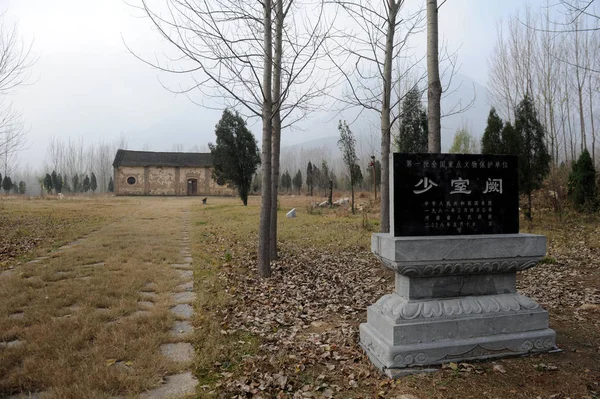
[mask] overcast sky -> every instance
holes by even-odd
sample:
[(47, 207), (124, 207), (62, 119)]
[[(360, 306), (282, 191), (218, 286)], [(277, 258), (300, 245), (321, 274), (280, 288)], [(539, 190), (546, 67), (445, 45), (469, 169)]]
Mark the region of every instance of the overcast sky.
[[(24, 41), (33, 41), (34, 52), (39, 59), (32, 70), (33, 84), (21, 87), (14, 97), (14, 103), (21, 111), (30, 130), (28, 136), (31, 147), (20, 155), (21, 163), (28, 163), (35, 167), (41, 164), (46, 152), (46, 145), (50, 136), (77, 138), (81, 136), (89, 143), (101, 140), (114, 141), (123, 132), (129, 137), (129, 147), (140, 149), (146, 143), (152, 151), (170, 150), (173, 144), (182, 144), (188, 149), (193, 145), (202, 146), (214, 139), (213, 131), (221, 112), (201, 108), (191, 103), (186, 97), (172, 95), (160, 85), (158, 72), (134, 58), (124, 46), (123, 40), (136, 49), (147, 54), (159, 53), (165, 44), (146, 20), (135, 17), (140, 14), (120, 0), (0, 0), (0, 10), (6, 10), (5, 22), (16, 22)], [(523, 7), (526, 0), (447, 0), (440, 11), (440, 33), (450, 49), (458, 51), (461, 73), (484, 85), (487, 80), (487, 59), (496, 39), (496, 22)], [(329, 133), (309, 128), (320, 124), (318, 117), (306, 123), (307, 129), (301, 132), (284, 132), (283, 142), (289, 144), (337, 134), (335, 130)], [(260, 136), (260, 124), (251, 127), (256, 137)], [(160, 78), (176, 84), (173, 76), (165, 77)], [(158, 135), (145, 132), (166, 131)], [(425, 0), (406, 0), (410, 2), (421, 3)]]

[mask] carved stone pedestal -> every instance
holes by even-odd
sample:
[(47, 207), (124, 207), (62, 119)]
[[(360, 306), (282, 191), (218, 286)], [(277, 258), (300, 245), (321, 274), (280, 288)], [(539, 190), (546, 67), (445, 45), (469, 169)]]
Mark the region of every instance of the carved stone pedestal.
[(555, 332), (548, 328), (548, 314), (538, 303), (516, 292), (516, 272), (533, 266), (546, 254), (546, 240), (544, 236), (524, 234), (412, 237), (393, 237), (388, 234), (373, 234), (372, 239), (372, 250), (396, 275), (395, 292), (384, 296), (367, 309), (367, 323), (360, 325), (360, 342), (374, 364), (390, 377), (421, 371), (424, 366), (453, 362), (521, 355), (555, 349)]

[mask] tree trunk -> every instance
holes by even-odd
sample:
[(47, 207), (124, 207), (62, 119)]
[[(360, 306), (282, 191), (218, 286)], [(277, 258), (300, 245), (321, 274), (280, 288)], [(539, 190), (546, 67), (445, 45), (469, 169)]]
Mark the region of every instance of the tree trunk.
[(281, 102), (281, 69), (282, 47), (283, 15), (283, 0), (276, 0), (275, 31), (274, 56), (273, 63), (273, 77), (272, 97), (274, 110), (273, 114), (272, 125), (273, 129), (272, 134), (272, 152), (271, 156), (272, 162), (271, 168), (272, 172), (271, 214), (270, 218), (270, 260), (275, 260), (278, 258), (277, 237), (277, 219), (279, 174), (280, 156), (281, 120), (280, 112)]
[(585, 130), (585, 118), (584, 114), (585, 112), (583, 104), (583, 92), (582, 94), (583, 89), (582, 86), (578, 86), (579, 111), (580, 118), (581, 134), (582, 141), (581, 146), (582, 153), (584, 149), (587, 149), (587, 144)]
[(392, 60), (394, 45), (394, 38), (396, 22), (396, 18), (399, 5), (394, 1), (388, 1), (388, 14), (386, 40), (383, 79), (383, 91), (381, 115), (381, 148), (382, 178), (380, 214), (380, 231), (383, 233), (389, 233), (390, 229), (390, 211), (389, 176), (390, 166), (389, 162), (390, 152), (390, 132), (391, 128), (390, 123), (392, 79)]
[(528, 193), (528, 217), (529, 221), (531, 221), (533, 220), (532, 209), (532, 195), (531, 191), (529, 192)]
[(582, 64), (580, 63), (579, 42), (579, 30), (576, 24), (575, 31), (575, 40), (574, 44), (575, 48), (575, 64), (577, 65), (575, 69), (576, 78), (578, 94), (579, 114), (580, 118), (581, 140), (581, 152), (587, 147), (585, 132), (585, 121), (583, 103), (583, 78), (581, 77), (580, 70), (578, 66)]
[(258, 264), (258, 272), (260, 276), (267, 277), (271, 276), (270, 259), (270, 237), (271, 193), (271, 148), (272, 126), (272, 95), (271, 91), (272, 69), (272, 42), (271, 19), (271, 0), (264, 0), (264, 16), (263, 20), (264, 38), (264, 58), (262, 119), (263, 126), (262, 147), (262, 174), (261, 205), (259, 229)]
[(352, 213), (354, 216), (355, 212), (355, 208), (354, 195), (354, 184), (351, 184), (351, 207)]
[(374, 160), (373, 159), (372, 174), (373, 182), (374, 196), (375, 202), (377, 199), (377, 191), (376, 172), (376, 165)]
[(589, 88), (589, 105), (590, 117), (591, 133), (592, 143), (591, 147), (592, 153), (592, 161), (594, 166), (596, 165), (595, 162), (595, 126), (594, 122), (593, 101), (592, 74), (588, 74), (589, 78), (588, 80), (589, 84), (588, 90)]
[(428, 84), (428, 152), (433, 153), (441, 153), (441, 99), (442, 89), (439, 72), (438, 37), (438, 11), (437, 0), (427, 0), (427, 62)]

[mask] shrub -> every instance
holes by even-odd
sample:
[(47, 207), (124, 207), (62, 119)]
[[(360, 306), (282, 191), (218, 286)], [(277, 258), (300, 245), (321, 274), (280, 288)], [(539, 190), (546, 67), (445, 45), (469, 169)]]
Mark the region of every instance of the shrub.
[(598, 207), (598, 192), (596, 182), (596, 172), (589, 153), (586, 148), (578, 158), (577, 162), (573, 163), (571, 172), (569, 178), (569, 185), (568, 189), (570, 197), (578, 211), (595, 211)]

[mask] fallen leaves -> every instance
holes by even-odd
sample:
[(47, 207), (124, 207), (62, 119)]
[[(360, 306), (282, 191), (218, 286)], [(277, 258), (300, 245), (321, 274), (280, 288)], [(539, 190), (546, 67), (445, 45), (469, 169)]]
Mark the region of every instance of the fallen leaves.
[[(316, 245), (310, 241), (311, 231), (305, 231), (306, 238), (282, 241), (280, 245), (280, 259), (272, 263), (272, 278), (266, 279), (257, 278), (256, 263), (255, 232), (235, 231), (235, 247), (231, 261), (220, 272), (218, 277), (228, 295), (228, 307), (210, 310), (221, 320), (221, 334), (249, 334), (261, 339), (257, 353), (244, 355), (232, 373), (222, 375), (218, 388), (223, 397), (291, 397), (295, 398), (352, 397), (397, 397), (407, 384), (385, 379), (373, 367), (358, 344), (358, 325), (366, 320), (366, 307), (394, 288), (394, 277), (361, 244), (353, 248), (337, 245), (341, 227), (336, 224), (331, 226), (331, 242)], [(539, 302), (554, 314), (559, 310), (572, 309), (569, 317), (593, 322), (594, 310), (589, 304), (600, 304), (599, 277), (600, 247), (593, 247), (587, 237), (591, 233), (588, 226), (568, 223), (549, 237), (548, 253), (553, 260), (521, 273), (518, 278), (519, 290)], [(460, 363), (447, 363), (437, 378), (453, 379), (510, 378), (514, 371), (508, 368), (508, 363)], [(227, 245), (228, 239), (222, 228), (203, 235), (219, 248), (214, 252), (219, 256)], [(441, 383), (436, 390), (456, 392)], [(286, 376), (285, 384), (277, 384), (277, 375)], [(546, 365), (543, 371), (554, 371), (554, 365)], [(314, 228), (323, 229), (321, 224)]]

